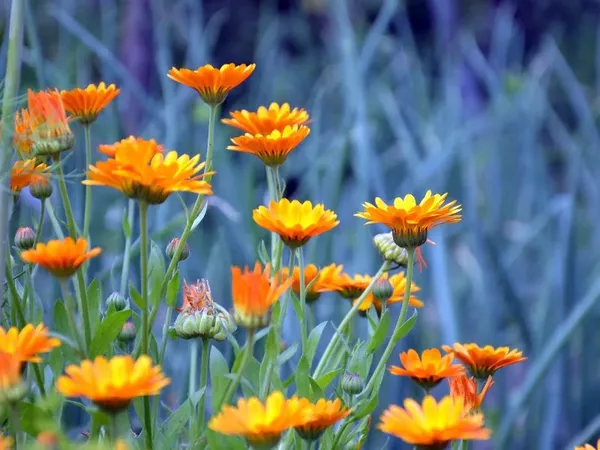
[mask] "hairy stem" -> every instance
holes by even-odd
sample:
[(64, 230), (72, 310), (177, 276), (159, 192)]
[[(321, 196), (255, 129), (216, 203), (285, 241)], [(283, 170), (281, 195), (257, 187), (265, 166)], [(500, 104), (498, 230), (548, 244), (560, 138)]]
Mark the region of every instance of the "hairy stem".
[[(89, 241), (90, 238), (89, 233), (91, 218), (91, 214), (92, 194), (90, 185), (85, 185), (85, 198), (84, 215), (83, 236)], [(84, 128), (85, 152), (85, 165), (86, 171), (92, 163), (92, 152), (90, 124), (86, 124), (82, 127)]]

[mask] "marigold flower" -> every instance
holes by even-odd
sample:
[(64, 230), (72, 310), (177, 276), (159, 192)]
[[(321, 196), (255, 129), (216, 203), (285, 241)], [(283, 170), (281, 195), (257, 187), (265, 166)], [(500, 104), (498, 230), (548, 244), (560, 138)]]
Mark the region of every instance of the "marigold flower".
[(310, 412), (306, 409), (307, 405), (296, 400), (286, 400), (282, 392), (276, 391), (269, 395), (264, 404), (255, 396), (248, 399), (240, 398), (237, 403), (237, 407), (225, 405), (220, 412), (209, 421), (208, 426), (212, 430), (225, 435), (241, 436), (252, 446), (256, 448), (269, 448), (276, 445), (279, 441), (282, 433), (288, 429), (305, 424), (310, 418)]
[[(17, 354), (11, 354), (0, 350), (0, 404), (11, 403), (15, 403), (24, 397), (27, 392), (27, 387), (26, 383), (22, 382), (20, 374), (21, 372), (21, 357)], [(0, 449), (2, 448), (0, 444)]]
[(222, 119), (223, 123), (241, 130), (252, 135), (268, 135), (276, 130), (284, 130), (287, 126), (304, 125), (309, 122), (309, 116), (305, 109), (299, 108), (291, 108), (289, 104), (285, 103), (280, 106), (278, 103), (272, 102), (268, 108), (260, 106), (256, 112), (250, 112), (246, 110), (234, 111), (230, 113), (231, 119)]
[[(311, 303), (315, 302), (323, 292), (330, 291), (330, 279), (338, 275), (344, 267), (334, 264), (318, 269), (314, 264), (310, 264), (304, 267), (304, 283), (307, 288), (306, 293), (306, 302)], [(293, 292), (298, 296), (300, 295), (300, 268), (295, 266), (291, 277), (293, 281), (292, 288)], [(286, 267), (282, 269), (282, 274), (285, 279), (289, 276), (289, 268)]]
[(271, 201), (268, 207), (260, 206), (253, 211), (253, 219), (261, 227), (278, 234), (286, 245), (291, 248), (297, 248), (307, 243), (313, 237), (330, 230), (338, 225), (337, 215), (333, 211), (325, 209), (324, 205), (320, 204), (313, 206), (310, 201), (300, 202), (296, 200), (291, 201), (283, 197), (279, 202)]
[(450, 390), (450, 396), (454, 398), (461, 397), (463, 398), (467, 414), (476, 413), (480, 412), (481, 405), (489, 389), (493, 384), (492, 376), (490, 375), (487, 380), (481, 391), (478, 394), (478, 384), (475, 378), (469, 378), (464, 375), (456, 376), (448, 379)]
[(46, 182), (49, 180), (50, 174), (48, 173), (49, 167), (44, 163), (37, 163), (35, 158), (24, 160), (19, 160), (14, 163), (12, 168), (10, 180), (10, 187), (13, 192), (18, 193), (24, 188), (31, 185), (32, 183), (41, 181)]
[(516, 349), (510, 350), (509, 347), (503, 347), (495, 348), (489, 345), (482, 348), (474, 343), (463, 344), (455, 343), (453, 347), (445, 345), (442, 348), (449, 353), (453, 353), (455, 357), (464, 363), (474, 377), (484, 380), (501, 368), (524, 361), (528, 358), (522, 356), (522, 352)]
[(293, 397), (288, 403), (299, 402), (300, 404), (299, 409), (308, 411), (310, 415), (310, 419), (304, 424), (294, 427), (299, 436), (306, 440), (312, 441), (317, 439), (331, 426), (351, 413), (349, 409), (342, 404), (339, 398), (332, 401), (320, 399), (314, 404), (305, 398), (301, 398)]
[(205, 163), (199, 163), (200, 155), (191, 156), (185, 155), (178, 156), (177, 152), (171, 151), (165, 155), (161, 154), (162, 148), (153, 140), (148, 141), (141, 139), (126, 139), (114, 144), (115, 156), (107, 161), (101, 161), (89, 166), (88, 179), (84, 180), (82, 184), (104, 186), (111, 187), (120, 191), (129, 198), (140, 200), (152, 204), (159, 204), (164, 202), (171, 193), (181, 191), (199, 194), (212, 195), (211, 185), (201, 179), (214, 173), (210, 172), (197, 174), (205, 167)]
[(22, 261), (32, 264), (36, 264), (46, 269), (54, 276), (58, 278), (67, 278), (73, 275), (85, 261), (97, 256), (101, 253), (101, 249), (97, 247), (87, 251), (88, 243), (87, 239), (83, 238), (78, 238), (76, 242), (72, 237), (68, 237), (61, 240), (52, 240), (47, 243), (38, 243), (34, 249), (24, 251), (20, 254)]
[(271, 268), (268, 263), (263, 270), (261, 264), (257, 262), (252, 271), (246, 266), (243, 271), (239, 267), (231, 266), (232, 280), (232, 293), (234, 312), (234, 318), (237, 324), (250, 329), (257, 329), (266, 327), (270, 323), (271, 307), (292, 284), (292, 279), (283, 280), (279, 273), (272, 279), (270, 275)]
[(462, 217), (458, 214), (461, 210), (461, 206), (454, 201), (444, 204), (447, 194), (433, 194), (428, 191), (418, 205), (413, 194), (408, 194), (403, 198), (399, 197), (395, 199), (392, 205), (387, 205), (381, 198), (376, 198), (375, 205), (367, 202), (363, 204), (364, 211), (356, 214), (356, 217), (367, 219), (367, 224), (379, 223), (391, 228), (394, 240), (399, 247), (406, 248), (415, 248), (424, 244), (427, 240), (427, 235), (429, 230), (441, 224), (459, 222)]
[(130, 136), (112, 144), (103, 144), (98, 146), (98, 151), (112, 158), (116, 158), (116, 152), (118, 148), (125, 149), (138, 148), (136, 147), (142, 146), (146, 147), (145, 150), (152, 152), (152, 156), (158, 153), (164, 153), (164, 147), (156, 142), (154, 139), (147, 140), (139, 137)]
[(220, 69), (209, 64), (202, 66), (195, 70), (192, 70), (184, 68), (178, 69), (174, 67), (168, 71), (168, 77), (177, 82), (183, 84), (196, 90), (199, 94), (203, 101), (210, 105), (216, 106), (224, 101), (230, 91), (244, 81), (251, 75), (255, 68), (255, 64), (246, 65), (246, 64), (237, 65), (230, 63), (222, 66)]
[(453, 399), (449, 396), (444, 397), (438, 404), (433, 396), (426, 395), (421, 405), (412, 399), (405, 399), (403, 408), (393, 405), (383, 412), (378, 425), (379, 429), (421, 449), (434, 450), (441, 450), (446, 448), (450, 441), (459, 440), (486, 440), (490, 438), (491, 430), (484, 428), (484, 415), (480, 414), (466, 415), (465, 406), (461, 398)]
[(7, 332), (4, 328), (0, 327), (0, 351), (11, 355), (15, 355), (21, 362), (41, 362), (42, 360), (39, 354), (50, 352), (52, 349), (61, 345), (60, 339), (49, 337), (49, 329), (43, 324), (39, 324), (35, 327), (31, 324), (27, 324), (20, 332), (16, 327), (12, 327)]
[(442, 357), (438, 348), (430, 349), (424, 350), (421, 357), (415, 350), (411, 349), (400, 354), (400, 359), (403, 367), (391, 366), (389, 370), (393, 375), (409, 377), (426, 390), (433, 388), (445, 378), (458, 377), (465, 374), (464, 366), (452, 364), (454, 358), (452, 354), (448, 354)]
[(66, 111), (76, 118), (83, 124), (89, 124), (95, 121), (98, 115), (120, 92), (113, 83), (108, 86), (102, 81), (99, 85), (90, 84), (84, 89), (78, 88), (67, 91), (63, 90), (60, 94)]
[(80, 366), (70, 365), (65, 369), (66, 374), (59, 377), (56, 384), (56, 390), (63, 395), (69, 397), (86, 397), (103, 409), (112, 413), (126, 408), (135, 397), (157, 395), (161, 389), (170, 383), (170, 379), (165, 377), (160, 366), (152, 366), (152, 359), (146, 355), (140, 356), (135, 362), (130, 355), (118, 355), (108, 360), (101, 356), (96, 357), (94, 361), (84, 360)]
[(0, 435), (0, 450), (11, 450), (13, 447), (13, 441), (11, 437)]
[(266, 165), (272, 167), (277, 167), (283, 164), (286, 160), (288, 156), (310, 133), (310, 129), (303, 125), (288, 126), (281, 130), (275, 130), (267, 134), (252, 134), (248, 133), (231, 139), (233, 145), (227, 147), (228, 150), (243, 152), (252, 154), (259, 158)]
[(600, 438), (597, 442), (596, 447), (590, 444), (586, 444), (582, 446), (578, 446), (573, 450), (600, 450)]

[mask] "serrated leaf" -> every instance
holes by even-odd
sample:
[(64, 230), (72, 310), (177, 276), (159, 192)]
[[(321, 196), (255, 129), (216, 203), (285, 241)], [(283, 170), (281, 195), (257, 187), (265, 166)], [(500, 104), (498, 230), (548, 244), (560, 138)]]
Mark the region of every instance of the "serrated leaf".
[(103, 322), (99, 325), (98, 330), (91, 342), (89, 351), (90, 355), (90, 358), (105, 354), (108, 350), (111, 344), (117, 337), (123, 325), (131, 315), (131, 310), (122, 310), (114, 313), (106, 317)]
[(141, 310), (145, 309), (146, 305), (144, 300), (139, 292), (138, 292), (134, 286), (130, 284), (130, 297), (134, 304)]
[(101, 312), (101, 295), (102, 295), (100, 286), (97, 280), (95, 278), (90, 284), (87, 289), (87, 297), (89, 310), (91, 331), (92, 336), (95, 335), (97, 329), (100, 322)]
[(124, 209), (122, 216), (122, 226), (123, 232), (126, 238), (130, 238), (132, 237), (132, 233), (131, 226), (128, 220), (128, 218), (127, 209)]
[(206, 197), (202, 200), (202, 205), (201, 210), (199, 214), (194, 221), (191, 228), (191, 231), (195, 230), (196, 227), (201, 223), (205, 216), (206, 215), (208, 203)]
[(210, 374), (212, 391), (211, 404), (213, 410), (218, 410), (219, 404), (229, 384), (229, 380), (225, 377), (229, 373), (229, 369), (225, 359), (219, 350), (215, 346), (211, 346), (210, 355)]
[(305, 351), (305, 354), (308, 360), (311, 365), (315, 355), (320, 341), (321, 336), (328, 322), (326, 321), (319, 324), (311, 331), (307, 341), (307, 347)]
[(337, 376), (343, 371), (343, 368), (339, 368), (337, 369), (336, 369), (326, 373), (317, 379), (316, 381), (321, 388), (321, 389), (326, 390), (327, 388), (336, 377)]
[(172, 308), (176, 305), (177, 299), (177, 295), (180, 288), (180, 284), (179, 269), (176, 269), (172, 277), (168, 282), (166, 298), (166, 305)]
[(390, 310), (387, 310), (382, 316), (378, 325), (373, 335), (370, 339), (367, 348), (366, 353), (369, 354), (374, 353), (379, 347), (382, 343), (386, 337), (389, 329), (390, 323)]
[(299, 361), (296, 370), (295, 378), (297, 394), (301, 397), (308, 397), (310, 393), (310, 384), (308, 380), (309, 376), (309, 365), (307, 360), (305, 356), (302, 356)]

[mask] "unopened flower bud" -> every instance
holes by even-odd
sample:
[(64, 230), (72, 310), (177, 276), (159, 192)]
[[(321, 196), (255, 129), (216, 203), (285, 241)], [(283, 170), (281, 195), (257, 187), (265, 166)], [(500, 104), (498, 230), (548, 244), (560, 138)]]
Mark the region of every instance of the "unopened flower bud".
[(53, 191), (52, 185), (48, 177), (36, 177), (31, 183), (29, 187), (30, 192), (33, 197), (42, 201), (48, 198), (52, 195)]
[(373, 241), (379, 252), (384, 258), (387, 261), (395, 263), (403, 267), (407, 267), (408, 262), (407, 257), (407, 253), (405, 249), (398, 246), (394, 239), (392, 232), (387, 233), (382, 233), (374, 236)]
[(357, 373), (349, 372), (345, 372), (345, 373), (342, 379), (341, 387), (344, 392), (351, 395), (355, 395), (361, 393), (364, 389), (365, 385), (364, 381), (361, 376)]
[(394, 288), (390, 282), (387, 278), (381, 278), (376, 281), (372, 292), (374, 297), (382, 302), (386, 302), (394, 293)]
[(114, 291), (106, 300), (106, 305), (107, 311), (112, 305), (116, 311), (121, 311), (130, 308), (129, 302), (126, 298), (119, 293), (120, 292)]
[(33, 230), (29, 227), (22, 227), (17, 230), (15, 235), (14, 242), (15, 246), (21, 250), (27, 250), (33, 248), (35, 241), (35, 234)]
[[(180, 241), (179, 238), (173, 238), (169, 243), (166, 248), (166, 254), (169, 259), (173, 259), (175, 253)], [(187, 241), (183, 247), (178, 262), (185, 260), (189, 257), (190, 251)]]
[(128, 321), (124, 323), (120, 332), (117, 339), (121, 342), (126, 343), (133, 341), (136, 337), (136, 329), (133, 323)]

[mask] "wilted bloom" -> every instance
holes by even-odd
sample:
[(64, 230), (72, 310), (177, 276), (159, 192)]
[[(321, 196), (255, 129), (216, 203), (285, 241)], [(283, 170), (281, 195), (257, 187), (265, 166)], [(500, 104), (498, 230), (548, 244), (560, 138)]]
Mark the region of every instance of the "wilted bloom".
[[(343, 270), (343, 266), (339, 266), (332, 264), (319, 269), (313, 264), (305, 265), (304, 272), (304, 283), (307, 288), (306, 293), (306, 302), (311, 303), (317, 300), (321, 293), (332, 290), (329, 287), (331, 278), (336, 276)], [(298, 296), (300, 295), (300, 271), (298, 266), (293, 269), (292, 278), (293, 282), (292, 287), (293, 292)], [(286, 279), (289, 275), (289, 268), (284, 267), (281, 272)]]
[(192, 192), (198, 194), (212, 195), (211, 184), (201, 179), (214, 173), (213, 172), (197, 174), (204, 168), (205, 163), (199, 163), (200, 155), (191, 156), (185, 155), (178, 156), (177, 152), (171, 151), (164, 155), (161, 151), (161, 147), (153, 140), (148, 141), (140, 139), (136, 140), (127, 139), (114, 144), (115, 150), (115, 157), (105, 161), (99, 161), (94, 165), (89, 165), (88, 179), (84, 180), (82, 184), (104, 186), (111, 187), (120, 191), (129, 198), (140, 200), (152, 204), (161, 204), (174, 192)]
[(54, 276), (58, 278), (67, 278), (73, 275), (84, 262), (100, 254), (102, 249), (96, 248), (87, 251), (88, 243), (85, 238), (78, 238), (76, 242), (70, 237), (60, 240), (52, 240), (47, 243), (38, 243), (34, 249), (28, 250), (21, 253), (21, 259), (26, 262), (32, 264), (36, 264), (46, 269)]
[(447, 194), (433, 194), (429, 190), (418, 205), (413, 194), (408, 194), (403, 198), (399, 197), (395, 199), (392, 205), (387, 205), (381, 198), (376, 198), (375, 205), (367, 202), (363, 204), (364, 211), (354, 215), (368, 220), (367, 225), (379, 223), (391, 228), (395, 243), (402, 248), (414, 249), (424, 244), (427, 240), (427, 235), (429, 230), (441, 224), (459, 222), (462, 217), (458, 214), (461, 210), (461, 206), (454, 201), (444, 204)]
[(8, 403), (15, 403), (21, 399), (27, 394), (28, 388), (26, 383), (21, 380), (21, 357), (17, 354), (12, 354), (0, 351), (0, 405)]
[(287, 126), (302, 125), (308, 124), (309, 116), (305, 109), (299, 108), (291, 108), (289, 104), (285, 103), (280, 106), (278, 103), (272, 102), (268, 108), (260, 106), (256, 112), (250, 112), (246, 110), (234, 111), (230, 113), (231, 119), (222, 119), (222, 122), (252, 135), (268, 135), (276, 130), (283, 131)]
[(130, 306), (129, 301), (122, 295), (119, 292), (115, 291), (106, 299), (106, 309), (108, 310), (112, 307), (116, 311), (121, 311), (129, 308)]
[(310, 133), (310, 129), (303, 125), (287, 126), (281, 130), (275, 130), (267, 134), (252, 134), (248, 133), (230, 140), (234, 145), (227, 146), (228, 150), (243, 152), (252, 154), (259, 158), (266, 166), (277, 167), (283, 164), (286, 160), (288, 156)]
[(17, 229), (15, 234), (14, 241), (15, 246), (21, 250), (27, 250), (33, 247), (35, 242), (35, 234), (33, 230), (29, 227), (21, 227)]
[(84, 360), (80, 366), (70, 365), (65, 370), (66, 374), (58, 378), (56, 385), (56, 390), (63, 395), (69, 397), (86, 397), (103, 409), (112, 413), (126, 408), (133, 399), (137, 397), (156, 395), (164, 387), (170, 383), (170, 379), (165, 377), (161, 370), (160, 366), (152, 366), (152, 359), (146, 355), (140, 356), (135, 362), (130, 355), (118, 355), (108, 360), (101, 356), (96, 357), (94, 361)]
[(49, 174), (48, 172), (49, 168), (45, 163), (36, 163), (36, 158), (25, 160), (19, 160), (14, 163), (11, 171), (10, 182), (10, 187), (13, 192), (18, 193), (24, 188), (31, 185), (32, 182), (41, 180), (48, 181), (49, 179)]
[(361, 393), (365, 387), (365, 383), (361, 376), (357, 373), (350, 372), (346, 371), (342, 379), (341, 386), (342, 390), (346, 393), (351, 395), (355, 395)]
[(485, 380), (489, 376), (494, 374), (498, 369), (521, 362), (528, 358), (522, 356), (522, 352), (515, 349), (509, 349), (509, 347), (503, 347), (495, 348), (489, 345), (482, 348), (476, 344), (472, 343), (465, 344), (455, 343), (453, 347), (445, 345), (442, 348), (449, 353), (453, 353), (455, 357), (464, 363), (474, 377)]
[(50, 352), (52, 349), (61, 345), (60, 340), (49, 336), (49, 329), (42, 324), (35, 326), (31, 324), (27, 324), (20, 332), (15, 326), (6, 331), (3, 327), (0, 327), (0, 351), (18, 357), (21, 362), (41, 362), (42, 360), (39, 354)]
[(421, 357), (415, 350), (411, 349), (400, 354), (400, 359), (403, 367), (391, 366), (389, 370), (393, 375), (409, 377), (425, 389), (428, 390), (440, 383), (444, 378), (458, 377), (465, 374), (464, 366), (453, 364), (453, 354), (442, 356), (437, 348), (424, 350)]
[(310, 419), (303, 424), (295, 427), (295, 429), (299, 436), (306, 440), (312, 441), (318, 439), (326, 429), (330, 427), (340, 420), (347, 416), (352, 412), (347, 407), (343, 406), (339, 398), (332, 401), (329, 401), (321, 398), (314, 404), (307, 399), (294, 397), (288, 401), (289, 403), (298, 402), (300, 403), (299, 409), (308, 411)]
[[(179, 238), (173, 238), (169, 243), (166, 248), (165, 252), (168, 258), (172, 260), (175, 255), (176, 251), (180, 241)], [(189, 257), (190, 251), (189, 245), (185, 241), (181, 252), (178, 259), (179, 261), (183, 261)]]
[(246, 65), (246, 64), (237, 65), (230, 63), (217, 68), (209, 64), (199, 67), (195, 70), (183, 68), (179, 69), (173, 67), (168, 73), (168, 77), (177, 82), (183, 84), (196, 90), (199, 94), (203, 101), (210, 105), (216, 106), (224, 101), (230, 91), (244, 81), (251, 75), (255, 68), (255, 64)]
[(253, 211), (253, 219), (260, 226), (279, 235), (284, 243), (291, 248), (297, 248), (307, 243), (313, 237), (328, 231), (338, 225), (337, 215), (332, 210), (326, 210), (323, 204), (317, 204), (313, 207), (311, 201), (300, 202), (296, 200), (290, 201), (284, 197), (279, 202), (271, 201), (268, 207), (260, 206)]
[(132, 321), (128, 321), (123, 324), (121, 329), (117, 338), (120, 342), (127, 343), (134, 341), (136, 337), (137, 331)]
[(257, 262), (252, 271), (246, 266), (243, 270), (236, 266), (231, 266), (232, 280), (232, 294), (235, 320), (238, 325), (251, 329), (258, 329), (266, 327), (270, 323), (271, 313), (271, 307), (291, 285), (293, 281), (291, 279), (283, 280), (281, 275), (277, 274), (273, 279), (270, 275), (271, 268), (268, 263), (263, 270), (261, 264)]
[(461, 398), (453, 399), (449, 396), (444, 397), (438, 404), (433, 396), (426, 395), (421, 405), (412, 399), (405, 399), (403, 408), (393, 405), (383, 412), (378, 427), (379, 429), (423, 450), (444, 450), (451, 441), (460, 440), (486, 440), (490, 438), (491, 430), (484, 428), (484, 414), (477, 414), (467, 415), (464, 403)]
[(573, 450), (600, 450), (600, 438), (597, 442), (596, 446), (594, 446), (590, 444), (586, 444), (582, 446), (578, 446)]
[(466, 412), (467, 414), (480, 412), (481, 405), (490, 387), (493, 385), (492, 376), (489, 376), (485, 384), (481, 390), (481, 392), (478, 392), (478, 384), (476, 378), (469, 378), (464, 375), (456, 376), (448, 379), (451, 397), (455, 398), (462, 397), (464, 401)]
[(98, 85), (90, 84), (84, 89), (78, 88), (67, 91), (61, 91), (61, 97), (66, 111), (83, 124), (89, 124), (95, 121), (99, 113), (119, 94), (120, 90), (112, 83), (107, 88), (106, 83), (102, 82)]

